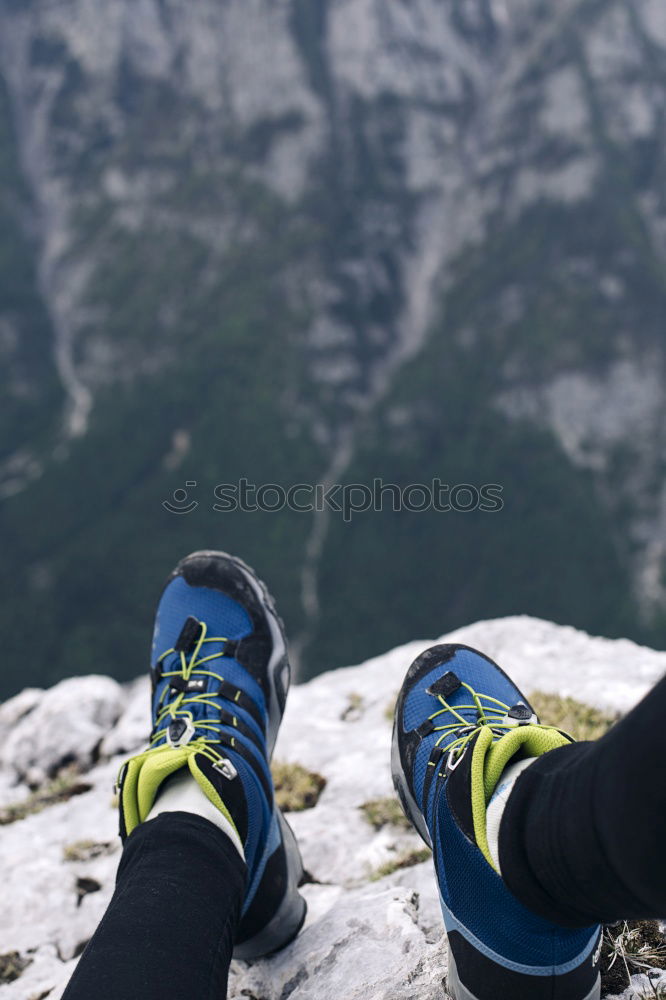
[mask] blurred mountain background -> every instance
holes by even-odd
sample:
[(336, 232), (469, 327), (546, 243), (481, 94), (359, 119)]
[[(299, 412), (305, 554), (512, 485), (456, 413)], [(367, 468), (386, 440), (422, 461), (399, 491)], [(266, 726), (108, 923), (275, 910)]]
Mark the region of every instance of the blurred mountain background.
[[(523, 612), (610, 636), (624, 635), (659, 647), (666, 638), (666, 129), (666, 6), (659, 0), (112, 0), (0, 0), (0, 478), (2, 695), (81, 672), (134, 678), (147, 660), (151, 614), (162, 580), (177, 559), (191, 549), (214, 546), (241, 554), (268, 581), (286, 621), (303, 678), (421, 635), (437, 634), (477, 619)], [(339, 514), (214, 512), (214, 487), (244, 478), (254, 483), (360, 482), (501, 484), (505, 509), (498, 513), (364, 512), (346, 524)], [(161, 507), (188, 480), (199, 508), (179, 517)]]

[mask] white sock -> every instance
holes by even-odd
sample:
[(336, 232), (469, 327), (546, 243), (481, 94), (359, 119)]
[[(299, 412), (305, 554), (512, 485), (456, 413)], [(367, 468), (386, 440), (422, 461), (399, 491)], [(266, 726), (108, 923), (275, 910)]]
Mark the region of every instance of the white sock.
[(149, 820), (160, 814), (167, 812), (182, 811), (196, 814), (210, 821), (229, 837), (241, 856), (245, 860), (243, 845), (237, 832), (220, 810), (210, 801), (199, 786), (187, 767), (184, 767), (162, 785), (163, 790), (158, 792), (158, 796), (145, 820)]
[(487, 808), (486, 821), (487, 836), (490, 853), (497, 871), (501, 874), (499, 859), (499, 834), (501, 821), (505, 807), (516, 780), (521, 772), (538, 758), (531, 757), (517, 762), (505, 768), (497, 784)]

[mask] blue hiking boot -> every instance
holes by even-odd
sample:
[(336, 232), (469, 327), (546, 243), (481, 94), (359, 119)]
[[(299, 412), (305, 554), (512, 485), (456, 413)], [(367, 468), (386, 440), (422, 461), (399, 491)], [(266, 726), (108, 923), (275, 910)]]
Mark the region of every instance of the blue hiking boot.
[(149, 749), (124, 763), (119, 778), (120, 830), (123, 840), (148, 816), (165, 783), (190, 773), (207, 799), (221, 815), (221, 824), (243, 852), (248, 870), (245, 898), (233, 956), (245, 960), (261, 957), (284, 946), (296, 936), (305, 918), (306, 904), (296, 889), (304, 872), (294, 836), (275, 803), (269, 764), (285, 706), (290, 676), (283, 626), (265, 586), (241, 560), (219, 552), (206, 551), (191, 554), (182, 560), (168, 579), (156, 612), (151, 661), (153, 726)]
[(598, 1000), (601, 991), (598, 965), (601, 928), (596, 926), (578, 930), (564, 929), (530, 912), (510, 893), (499, 873), (495, 833), (489, 829), (494, 792), (501, 796), (509, 766), (516, 769), (524, 761), (571, 742), (573, 738), (553, 728), (540, 725), (526, 698), (491, 659), (464, 645), (437, 645), (423, 652), (409, 668), (396, 705), (392, 750), (393, 780), (406, 815), (432, 850), (449, 946), (449, 991), (456, 1000)]

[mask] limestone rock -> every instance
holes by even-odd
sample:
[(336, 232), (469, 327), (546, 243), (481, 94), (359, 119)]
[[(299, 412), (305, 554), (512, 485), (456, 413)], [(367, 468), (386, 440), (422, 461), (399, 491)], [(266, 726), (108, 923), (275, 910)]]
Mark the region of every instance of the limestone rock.
[[(291, 689), (275, 758), (300, 764), (325, 776), (327, 784), (314, 807), (287, 817), (298, 837), (311, 882), (302, 888), (310, 910), (301, 936), (280, 954), (253, 964), (233, 963), (229, 982), (229, 1000), (341, 1000), (433, 1000), (444, 997), (447, 955), (436, 884), (430, 859), (376, 878), (377, 873), (424, 846), (415, 833), (397, 825), (371, 826), (360, 807), (369, 800), (392, 795), (389, 755), (392, 705), (408, 665), (430, 642), (426, 640), (407, 644), (358, 666), (336, 670)], [(19, 979), (0, 987), (0, 1000), (32, 1000), (48, 991), (49, 1000), (59, 1000), (84, 945), (93, 933), (111, 897), (120, 850), (112, 785), (124, 756), (143, 746), (147, 734), (149, 686), (146, 676), (123, 688), (105, 677), (68, 680), (45, 692), (27, 691), (0, 706), (3, 755), (0, 759), (0, 791), (17, 799), (30, 794), (24, 780), (38, 768), (44, 773), (58, 765), (64, 747), (81, 765), (89, 765), (97, 747), (101, 757), (84, 776), (92, 790), (0, 828), (0, 853), (3, 859), (3, 905), (0, 915), (2, 950), (30, 960)], [(523, 616), (476, 623), (444, 638), (479, 647), (499, 661), (526, 692), (539, 688), (573, 696), (603, 708), (627, 711), (666, 671), (666, 655), (625, 641), (592, 638), (574, 629)], [(65, 851), (81, 841), (115, 845), (114, 849), (88, 852)], [(77, 879), (92, 879), (102, 887), (79, 898)], [(638, 995), (628, 990), (623, 1000)]]

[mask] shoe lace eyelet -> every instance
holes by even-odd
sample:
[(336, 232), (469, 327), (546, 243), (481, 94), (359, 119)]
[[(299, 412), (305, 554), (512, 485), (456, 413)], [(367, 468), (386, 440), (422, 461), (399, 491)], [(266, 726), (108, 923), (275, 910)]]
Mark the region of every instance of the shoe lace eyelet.
[(449, 751), (446, 762), (445, 769), (447, 776), (451, 774), (460, 764), (466, 753), (468, 747), (465, 747), (454, 757), (458, 748), (454, 748)]

